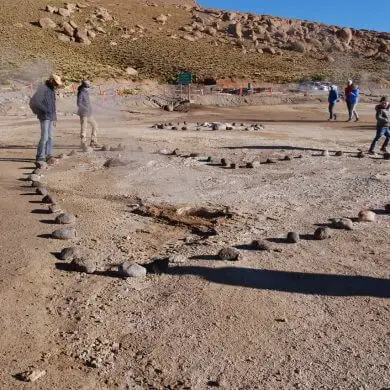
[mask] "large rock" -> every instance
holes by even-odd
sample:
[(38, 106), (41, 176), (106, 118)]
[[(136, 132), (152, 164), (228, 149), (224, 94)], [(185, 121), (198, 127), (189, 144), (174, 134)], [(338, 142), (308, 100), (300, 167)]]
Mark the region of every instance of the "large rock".
[(58, 14), (63, 17), (70, 17), (71, 13), (71, 11), (65, 8), (59, 8), (58, 10)]
[(69, 36), (62, 34), (58, 34), (58, 40), (62, 41), (63, 42), (67, 43), (71, 42), (71, 38)]
[(155, 21), (160, 24), (165, 25), (168, 20), (168, 17), (166, 15), (162, 14), (161, 14), (155, 18)]
[(92, 42), (89, 40), (87, 30), (83, 29), (77, 29), (75, 32), (75, 36), (76, 42), (88, 45), (89, 44)]
[(57, 13), (58, 11), (58, 7), (53, 6), (49, 5), (47, 5), (45, 9), (47, 12), (52, 13)]
[(219, 251), (218, 255), (217, 255), (220, 260), (236, 261), (241, 259), (241, 255), (239, 251), (235, 248), (231, 247), (225, 247)]
[(343, 28), (339, 30), (336, 32), (337, 36), (340, 40), (348, 45), (349, 45), (353, 37), (352, 30), (349, 28)]
[(62, 25), (62, 29), (63, 33), (69, 37), (73, 37), (74, 35), (74, 28), (67, 22), (63, 22)]
[(136, 76), (138, 75), (138, 71), (135, 69), (131, 67), (127, 67), (126, 70), (126, 74), (130, 75), (131, 76)]
[(63, 240), (68, 240), (72, 239), (76, 237), (76, 230), (73, 228), (64, 228), (66, 229), (61, 229), (55, 230), (52, 234), (52, 238)]
[(372, 211), (368, 210), (363, 210), (359, 212), (358, 217), (358, 218), (360, 222), (375, 222), (376, 218), (376, 214)]
[(104, 22), (109, 22), (113, 20), (113, 18), (107, 10), (107, 9), (101, 7), (97, 9), (95, 14), (97, 18)]
[(90, 274), (93, 274), (96, 270), (96, 264), (92, 259), (85, 257), (77, 257), (72, 260), (71, 265), (74, 271)]
[(72, 224), (76, 223), (76, 218), (72, 213), (66, 212), (61, 214), (56, 217), (55, 222), (58, 224)]
[(40, 27), (46, 29), (54, 29), (58, 26), (57, 25), (54, 21), (49, 18), (45, 17), (47, 18), (43, 18), (39, 19), (39, 23), (38, 21)]
[(81, 253), (80, 248), (76, 247), (69, 247), (62, 249), (62, 250), (59, 255), (59, 258), (64, 261), (71, 260), (80, 257)]
[(233, 35), (237, 38), (241, 38), (243, 37), (242, 24), (239, 22), (237, 22), (233, 27)]
[(121, 276), (128, 277), (142, 277), (146, 276), (147, 272), (146, 268), (140, 265), (135, 263), (131, 264), (131, 263), (124, 262), (118, 266), (118, 271)]

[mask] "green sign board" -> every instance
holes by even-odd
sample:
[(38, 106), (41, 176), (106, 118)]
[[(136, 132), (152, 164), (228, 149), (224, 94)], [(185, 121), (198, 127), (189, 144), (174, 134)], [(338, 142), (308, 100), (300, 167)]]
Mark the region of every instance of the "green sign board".
[(182, 85), (187, 85), (192, 84), (193, 74), (190, 72), (184, 72), (178, 75), (178, 83)]

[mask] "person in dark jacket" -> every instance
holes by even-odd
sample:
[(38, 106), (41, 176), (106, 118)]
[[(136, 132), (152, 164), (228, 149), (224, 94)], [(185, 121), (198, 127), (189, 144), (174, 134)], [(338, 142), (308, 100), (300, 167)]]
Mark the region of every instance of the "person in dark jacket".
[(371, 147), (370, 145), (369, 153), (375, 155), (375, 148), (376, 144), (382, 136), (385, 136), (385, 140), (382, 146), (381, 151), (387, 153), (387, 147), (389, 143), (390, 139), (390, 105), (388, 97), (382, 97), (379, 104), (375, 107), (376, 111), (377, 129), (376, 135), (372, 142)]
[(348, 101), (349, 99), (349, 117), (348, 121), (351, 121), (353, 116), (355, 116), (355, 122), (359, 121), (359, 116), (356, 110), (356, 107), (359, 101), (360, 93), (359, 87), (355, 84), (351, 84), (351, 90), (349, 94)]
[(336, 105), (336, 104), (339, 100), (340, 97), (338, 91), (337, 86), (333, 85), (329, 87), (331, 88), (330, 89), (328, 97), (329, 109), (329, 115), (330, 115), (328, 120), (332, 120), (332, 119), (336, 120), (337, 119), (337, 115), (334, 113), (334, 109)]
[(56, 125), (57, 118), (56, 113), (56, 89), (62, 86), (61, 78), (57, 75), (53, 74), (43, 85), (40, 85), (30, 101), (30, 107), (37, 116), (40, 122), (41, 132), (40, 140), (38, 145), (36, 159), (37, 165), (44, 161), (48, 161), (52, 154), (52, 137), (53, 129)]
[(80, 118), (81, 129), (80, 134), (81, 142), (81, 146), (84, 150), (87, 144), (87, 136), (88, 124), (90, 124), (92, 128), (91, 135), (91, 139), (90, 146), (94, 147), (98, 147), (97, 137), (97, 133), (98, 127), (96, 122), (92, 116), (92, 107), (89, 94), (89, 89), (91, 86), (89, 80), (84, 80), (78, 88), (77, 101), (78, 110), (78, 114)]

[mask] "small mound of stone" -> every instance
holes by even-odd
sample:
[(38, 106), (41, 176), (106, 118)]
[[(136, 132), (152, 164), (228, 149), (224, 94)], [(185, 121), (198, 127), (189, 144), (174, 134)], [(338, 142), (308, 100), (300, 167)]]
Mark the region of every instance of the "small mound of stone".
[(271, 158), (268, 158), (266, 161), (267, 164), (272, 164), (276, 163), (276, 160)]
[(75, 238), (76, 236), (76, 230), (73, 228), (63, 228), (65, 229), (61, 229), (55, 230), (52, 234), (52, 238), (63, 240), (70, 240)]
[(28, 180), (31, 181), (33, 181), (40, 182), (42, 178), (42, 176), (38, 174), (32, 174), (28, 176)]
[(230, 166), (231, 169), (236, 169), (237, 168), (236, 163), (231, 163)]
[(43, 188), (45, 187), (41, 187), (36, 189), (36, 194), (44, 196), (48, 195), (48, 193), (47, 189)]
[(239, 251), (235, 248), (231, 247), (225, 247), (219, 251), (218, 256), (217, 254), (218, 259), (226, 261), (236, 261), (240, 260), (242, 256), (241, 255)]
[(71, 260), (80, 257), (81, 253), (80, 248), (76, 247), (69, 247), (62, 249), (59, 255), (59, 258), (64, 261)]
[(251, 162), (247, 162), (246, 164), (246, 168), (256, 168), (260, 167), (260, 162), (256, 160), (255, 160)]
[(72, 224), (76, 223), (76, 218), (72, 213), (66, 212), (59, 215), (55, 218), (55, 223), (60, 224)]
[(71, 265), (74, 271), (79, 272), (90, 274), (93, 274), (96, 270), (96, 263), (90, 259), (81, 257), (77, 257), (72, 260)]
[(123, 277), (130, 277), (134, 278), (141, 277), (145, 277), (147, 273), (147, 272), (146, 268), (138, 264), (135, 263), (131, 263), (125, 262), (118, 265), (118, 273)]
[(336, 219), (332, 219), (332, 223), (331, 224), (332, 228), (339, 229), (349, 230), (353, 230), (353, 223), (351, 219), (347, 218), (338, 218)]
[(226, 159), (224, 158), (222, 158), (221, 161), (221, 166), (225, 167), (228, 166), (228, 163)]
[(57, 213), (62, 212), (62, 211), (61, 207), (57, 204), (53, 204), (49, 206), (49, 212), (53, 214)]
[(368, 210), (363, 210), (359, 212), (358, 217), (358, 218), (360, 222), (375, 222), (376, 218), (376, 214), (372, 211)]
[(289, 232), (287, 235), (287, 242), (290, 243), (298, 243), (300, 240), (300, 235), (296, 232)]
[(325, 227), (320, 227), (315, 231), (314, 235), (314, 239), (317, 240), (323, 240), (327, 239), (331, 237), (331, 231), (329, 228)]
[(118, 158), (110, 158), (102, 165), (106, 168), (118, 167), (122, 166), (126, 166), (127, 164), (127, 163), (123, 161)]
[(39, 379), (45, 375), (46, 375), (46, 371), (44, 370), (30, 370), (17, 374), (16, 376), (20, 381), (27, 382), (34, 382)]
[(259, 239), (257, 239), (252, 241), (251, 246), (254, 250), (268, 251), (271, 249), (270, 245), (267, 241)]
[(358, 152), (356, 157), (359, 158), (364, 158), (364, 156), (365, 156), (363, 151), (360, 151)]
[(177, 126), (173, 126), (172, 125), (171, 130), (176, 131), (178, 130), (178, 127)]
[(173, 254), (168, 258), (168, 262), (173, 264), (177, 264), (186, 263), (188, 259), (187, 258), (186, 256), (179, 254)]
[(285, 155), (283, 159), (285, 161), (292, 161), (292, 157), (288, 155)]
[(35, 188), (39, 188), (43, 187), (43, 183), (42, 183), (39, 181), (33, 181), (31, 185), (31, 187)]
[(47, 195), (43, 197), (42, 202), (42, 203), (53, 204), (57, 204), (57, 202), (56, 198), (52, 195)]
[(341, 151), (337, 151), (335, 154), (336, 157), (340, 157), (343, 156), (343, 152)]
[(101, 151), (108, 151), (109, 149), (110, 148), (106, 145), (103, 145), (101, 149)]

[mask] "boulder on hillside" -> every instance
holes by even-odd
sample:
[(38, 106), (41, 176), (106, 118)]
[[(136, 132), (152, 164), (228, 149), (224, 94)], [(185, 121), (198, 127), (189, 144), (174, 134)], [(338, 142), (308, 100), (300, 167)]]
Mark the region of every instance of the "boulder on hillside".
[(69, 37), (73, 37), (74, 35), (74, 30), (72, 26), (67, 22), (63, 22), (62, 25), (62, 29), (63, 33)]
[(105, 22), (109, 22), (113, 20), (113, 18), (109, 12), (108, 11), (108, 10), (102, 7), (99, 7), (95, 12), (96, 17), (102, 21)]
[(237, 22), (237, 23), (233, 25), (233, 35), (237, 38), (242, 38), (243, 34), (242, 28), (242, 24), (239, 22)]
[(222, 20), (225, 21), (232, 21), (236, 19), (237, 18), (237, 14), (233, 12), (227, 12), (222, 15)]
[(76, 42), (89, 45), (91, 42), (88, 37), (87, 30), (83, 29), (79, 29), (75, 30), (75, 36)]
[(336, 34), (337, 36), (340, 40), (348, 45), (349, 45), (351, 41), (353, 36), (352, 34), (352, 30), (349, 28), (341, 28), (343, 29), (339, 29)]
[(54, 29), (58, 26), (57, 25), (54, 21), (49, 18), (43, 18), (39, 19), (39, 23), (38, 21), (40, 27), (46, 29)]
[(126, 69), (126, 73), (131, 76), (136, 76), (138, 75), (138, 71), (135, 69), (131, 67), (127, 67)]
[(160, 24), (165, 25), (168, 20), (168, 17), (166, 15), (162, 14), (158, 15), (160, 16), (155, 17), (155, 21)]
[(63, 17), (70, 17), (71, 13), (68, 9), (64, 8), (59, 8), (58, 10), (58, 14)]

